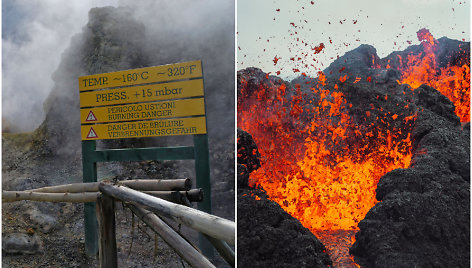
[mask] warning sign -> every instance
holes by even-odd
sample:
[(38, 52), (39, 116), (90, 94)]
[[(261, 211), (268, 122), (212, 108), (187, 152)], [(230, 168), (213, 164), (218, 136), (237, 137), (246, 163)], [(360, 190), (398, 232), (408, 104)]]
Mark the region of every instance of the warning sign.
[(91, 107), (121, 104), (125, 104), (142, 102), (174, 99), (204, 96), (203, 83), (203, 79), (198, 79), (196, 80), (192, 80), (157, 84), (142, 86), (137, 86), (122, 88), (85, 92), (80, 93), (80, 107)]
[(90, 129), (86, 137), (88, 139), (97, 139), (98, 137), (95, 131), (94, 131), (93, 127), (90, 127)]
[(93, 122), (97, 121), (97, 119), (92, 110), (91, 109), (87, 116), (85, 120), (85, 122)]
[(155, 119), (181, 117), (192, 116), (205, 115), (204, 98), (196, 98), (194, 99), (175, 100), (156, 102), (111, 106), (93, 108), (81, 109), (81, 124), (92, 122), (99, 123), (113, 122), (134, 121)]
[(171, 81), (183, 79), (196, 78), (202, 77), (202, 72), (201, 61), (191, 61), (193, 62), (188, 62), (166, 65), (143, 68), (109, 73), (99, 74), (79, 77), (79, 87), (80, 91), (84, 91), (91, 90), (124, 86), (136, 85), (159, 82)]
[(188, 62), (129, 70), (116, 72), (79, 77), (79, 81), (81, 136), (82, 140), (133, 138), (162, 136), (207, 134), (206, 125), (203, 78), (201, 61)]
[(108, 139), (135, 138), (161, 136), (186, 135), (205, 134), (207, 133), (206, 126), (206, 117), (193, 117), (191, 118), (170, 119), (160, 120), (145, 121), (121, 123), (100, 124), (91, 126), (89, 125), (81, 125), (82, 140)]

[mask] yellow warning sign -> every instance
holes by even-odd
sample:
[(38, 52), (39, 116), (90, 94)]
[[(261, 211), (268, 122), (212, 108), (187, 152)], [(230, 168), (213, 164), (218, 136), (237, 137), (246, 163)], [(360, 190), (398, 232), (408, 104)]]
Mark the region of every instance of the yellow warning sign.
[(104, 123), (109, 122), (132, 121), (167, 118), (206, 115), (205, 114), (204, 98), (194, 98), (196, 99), (173, 100), (167, 101), (132, 104), (115, 106), (111, 106), (91, 108), (85, 108), (81, 109), (81, 124), (88, 123)]
[(115, 123), (91, 125), (81, 125), (81, 134), (82, 140), (112, 139), (127, 138), (136, 138), (161, 136), (184, 135), (207, 134), (206, 125), (206, 118), (204, 117), (198, 117), (174, 119), (157, 120), (121, 123)]
[(105, 90), (86, 92), (80, 92), (80, 107), (88, 107), (101, 106), (132, 103), (163, 100), (184, 98), (202, 96), (204, 95), (203, 84), (203, 79), (199, 79), (195, 80), (191, 80), (142, 86), (137, 86)]
[(196, 78), (202, 77), (202, 72), (201, 61), (191, 61), (193, 62), (188, 62), (166, 65), (135, 69), (116, 72), (92, 75), (79, 77), (79, 87), (80, 91), (84, 91), (91, 90), (124, 86), (170, 81), (183, 79)]

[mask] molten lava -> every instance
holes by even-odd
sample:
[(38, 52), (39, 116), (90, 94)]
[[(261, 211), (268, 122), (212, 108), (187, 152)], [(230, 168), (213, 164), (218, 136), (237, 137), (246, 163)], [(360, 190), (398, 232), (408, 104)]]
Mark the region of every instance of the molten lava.
[[(359, 77), (352, 83), (347, 83), (346, 74), (340, 72), (339, 79), (328, 84), (326, 77), (322, 72), (318, 73), (318, 82), (311, 89), (312, 93), (302, 92), (298, 84), (293, 88), (279, 80), (267, 77), (257, 84), (241, 78), (239, 88), (241, 94), (238, 98), (238, 127), (249, 132), (253, 137), (260, 151), (262, 167), (251, 174), (251, 182), (263, 188), (271, 199), (280, 204), (283, 209), (301, 221), (303, 225), (315, 233), (321, 230), (356, 230), (358, 223), (376, 203), (375, 192), (378, 181), (386, 173), (397, 168), (407, 168), (412, 160), (410, 133), (415, 116), (411, 114), (405, 113), (401, 115), (388, 113), (380, 107), (373, 107), (362, 112), (365, 121), (359, 123), (359, 115), (349, 114), (353, 104), (348, 103), (340, 87), (347, 84), (355, 84), (363, 80)], [(470, 122), (470, 67), (461, 60), (440, 69), (437, 54), (438, 42), (425, 28), (416, 33), (423, 49), (418, 54), (411, 53), (404, 59), (397, 55), (398, 62), (386, 63), (386, 68), (395, 68), (401, 71), (402, 75), (401, 83), (409, 84), (413, 90), (424, 83), (435, 88), (452, 101), (462, 122)], [(408, 109), (410, 103), (400, 103), (401, 107)], [(371, 83), (373, 78), (367, 77), (364, 83)], [(384, 95), (386, 101), (391, 99)], [(380, 68), (379, 64), (373, 68)]]
[(402, 78), (401, 83), (409, 84), (413, 88), (417, 88), (422, 84), (426, 84), (436, 89), (454, 103), (456, 115), (460, 118), (461, 122), (470, 122), (470, 68), (468, 64), (456, 65), (447, 64), (448, 67), (440, 68), (437, 54), (439, 47), (438, 42), (427, 29), (422, 29), (416, 33), (423, 48), (423, 52), (416, 55), (412, 54), (408, 55), (406, 59), (403, 59), (399, 56), (400, 67), (398, 68), (402, 73)]
[[(299, 86), (290, 94), (286, 93), (287, 88), (286, 84), (276, 85), (262, 82), (257, 89), (248, 87), (247, 81), (241, 80), (242, 99), (238, 105), (238, 126), (252, 134), (261, 154), (263, 166), (251, 174), (252, 183), (262, 186), (270, 198), (278, 203), (290, 214), (299, 220), (302, 224), (313, 232), (320, 230), (356, 230), (359, 222), (376, 202), (375, 195), (376, 186), (381, 176), (394, 169), (408, 167), (411, 159), (411, 143), (409, 134), (402, 133), (402, 129), (397, 129), (391, 124), (386, 125), (381, 123), (364, 126), (360, 126), (354, 122), (348, 114), (348, 105), (342, 92), (338, 92), (326, 84), (325, 76), (320, 72), (317, 85), (312, 88), (313, 94), (302, 93)], [(395, 120), (410, 120), (403, 117)]]
[[(409, 167), (412, 156), (412, 143), (410, 136), (415, 118), (415, 105), (390, 93), (380, 94), (374, 97), (385, 101), (385, 107), (378, 107), (368, 102), (363, 105), (349, 103), (347, 95), (352, 88), (369, 87), (376, 84), (376, 76), (360, 77), (354, 76), (350, 78), (343, 66), (339, 71), (339, 77), (327, 79), (324, 73), (319, 72), (317, 82), (313, 84), (310, 92), (303, 91), (299, 85), (292, 86), (279, 79), (264, 74), (258, 77), (257, 71), (251, 70), (241, 75), (238, 87), (238, 127), (248, 132), (253, 136), (261, 155), (261, 167), (250, 174), (250, 184), (262, 187), (269, 197), (321, 239), (335, 263), (348, 267), (359, 267), (348, 254), (348, 248), (351, 244), (358, 224), (377, 202), (375, 197), (377, 184), (382, 176), (393, 169)], [(439, 43), (426, 29), (417, 32), (422, 48), (402, 57), (399, 53), (394, 59), (383, 64), (384, 68), (396, 68), (402, 75), (398, 83), (410, 85), (412, 89), (396, 93), (412, 96), (419, 85), (426, 84), (436, 89), (451, 100), (455, 106), (455, 111), (462, 122), (470, 122), (470, 70), (468, 57), (466, 49), (461, 50), (455, 59), (439, 58)], [(372, 55), (372, 69), (382, 68)], [(294, 71), (307, 78), (305, 71), (294, 67)], [(314, 49), (317, 54), (324, 48), (322, 44)], [(399, 108), (388, 112), (388, 104)], [(280, 58), (274, 57), (274, 66)]]

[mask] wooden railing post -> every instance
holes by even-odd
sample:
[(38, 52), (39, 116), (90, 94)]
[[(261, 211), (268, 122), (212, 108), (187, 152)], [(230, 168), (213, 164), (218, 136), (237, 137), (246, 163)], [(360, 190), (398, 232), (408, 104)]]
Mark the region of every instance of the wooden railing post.
[(117, 267), (117, 254), (115, 224), (114, 199), (106, 194), (100, 196), (97, 200), (97, 215), (99, 231), (99, 259), (101, 268), (113, 268)]

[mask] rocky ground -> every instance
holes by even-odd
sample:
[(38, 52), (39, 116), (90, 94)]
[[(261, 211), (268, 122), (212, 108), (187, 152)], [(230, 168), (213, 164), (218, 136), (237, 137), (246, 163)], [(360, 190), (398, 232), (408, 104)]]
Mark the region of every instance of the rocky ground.
[[(98, 258), (86, 256), (84, 247), (83, 204), (57, 203), (22, 201), (2, 204), (2, 267), (98, 267)], [(48, 156), (37, 151), (30, 134), (4, 134), (2, 140), (2, 170), (2, 190), (23, 190), (52, 185), (81, 182), (81, 163), (80, 152), (69, 158)], [(162, 239), (157, 236), (127, 209), (117, 202), (116, 207), (116, 232), (118, 255), (119, 267), (190, 267)], [(234, 193), (233, 148), (229, 147), (211, 154), (222, 161), (211, 170), (214, 178), (212, 185), (213, 195), (213, 214), (229, 219), (234, 221)], [(98, 171), (99, 178), (112, 178), (118, 175), (122, 178), (179, 178), (187, 176), (192, 170), (176, 169), (180, 165), (175, 161), (158, 162), (153, 160), (122, 165), (117, 163), (99, 166)], [(191, 239), (194, 244), (198, 245), (196, 232), (182, 226), (182, 233)], [(213, 261), (220, 268), (229, 266), (217, 255)]]

